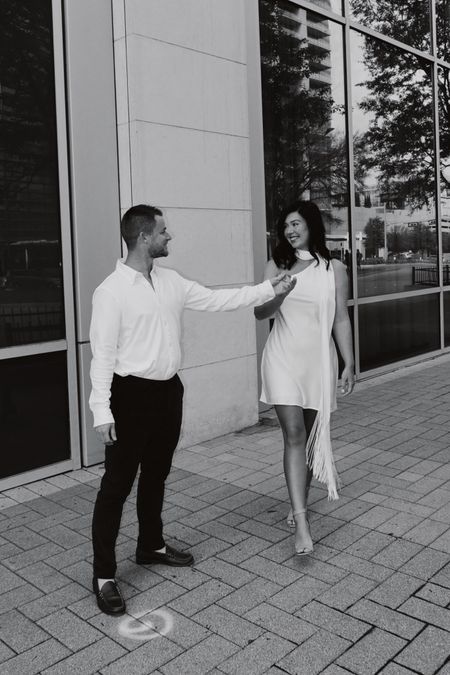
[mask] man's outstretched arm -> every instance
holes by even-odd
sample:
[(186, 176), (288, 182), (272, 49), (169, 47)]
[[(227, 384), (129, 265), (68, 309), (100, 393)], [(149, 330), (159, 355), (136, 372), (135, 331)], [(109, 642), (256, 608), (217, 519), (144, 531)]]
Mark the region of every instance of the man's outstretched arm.
[(245, 286), (240, 288), (212, 290), (201, 285), (196, 282), (183, 279), (185, 287), (185, 300), (184, 305), (187, 309), (203, 311), (230, 311), (245, 307), (260, 305), (278, 296), (284, 296), (291, 291), (295, 284), (295, 280), (286, 273), (282, 273), (255, 286)]

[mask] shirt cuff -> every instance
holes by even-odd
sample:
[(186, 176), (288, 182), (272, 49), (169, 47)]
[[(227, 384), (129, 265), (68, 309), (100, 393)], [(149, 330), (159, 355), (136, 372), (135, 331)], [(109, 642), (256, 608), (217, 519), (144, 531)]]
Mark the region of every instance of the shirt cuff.
[(267, 293), (267, 301), (273, 299), (275, 296), (275, 291), (273, 286), (270, 280), (268, 280), (270, 279), (266, 280), (261, 284), (261, 288)]
[(92, 408), (93, 418), (94, 416), (94, 422), (93, 426), (95, 428), (101, 425), (113, 423), (115, 422), (114, 418), (109, 407), (101, 406), (97, 406)]

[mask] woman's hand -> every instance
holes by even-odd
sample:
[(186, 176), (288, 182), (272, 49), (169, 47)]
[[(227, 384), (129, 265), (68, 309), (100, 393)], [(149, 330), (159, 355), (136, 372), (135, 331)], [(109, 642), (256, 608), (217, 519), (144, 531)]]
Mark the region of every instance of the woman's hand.
[(354, 371), (353, 367), (345, 366), (341, 378), (341, 391), (344, 397), (350, 395), (354, 388), (355, 378)]

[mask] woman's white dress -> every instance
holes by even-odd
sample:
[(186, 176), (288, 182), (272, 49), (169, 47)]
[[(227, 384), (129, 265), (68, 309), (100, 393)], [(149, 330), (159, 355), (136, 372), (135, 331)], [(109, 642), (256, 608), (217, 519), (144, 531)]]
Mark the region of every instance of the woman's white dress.
[[(335, 311), (335, 282), (332, 262), (327, 271), (326, 262), (321, 259), (319, 266), (314, 259), (306, 269), (293, 275), (297, 280), (295, 287), (285, 299), (275, 315), (275, 320), (263, 353), (261, 370), (262, 374), (261, 402), (273, 405), (294, 405), (318, 411), (316, 428), (311, 434), (309, 444), (310, 466), (321, 459), (314, 473), (315, 477), (327, 483), (330, 498), (337, 498), (337, 477), (332, 456), (329, 429), (329, 415), (337, 408), (336, 398), (338, 371), (338, 362), (335, 344), (331, 334)], [(323, 457), (318, 459), (318, 451)]]

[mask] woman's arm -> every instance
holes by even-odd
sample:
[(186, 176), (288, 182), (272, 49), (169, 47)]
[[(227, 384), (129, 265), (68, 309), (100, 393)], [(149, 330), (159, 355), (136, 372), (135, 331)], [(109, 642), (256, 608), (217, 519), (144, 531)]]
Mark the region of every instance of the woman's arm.
[(344, 368), (341, 379), (342, 385), (342, 394), (347, 395), (352, 392), (354, 385), (354, 360), (352, 330), (348, 310), (349, 286), (347, 272), (346, 268), (340, 261), (332, 260), (333, 269), (335, 274), (336, 296), (336, 308), (335, 317), (333, 325), (333, 334), (344, 362)]
[[(269, 318), (274, 315), (282, 303), (287, 294), (288, 293), (286, 293), (279, 295), (265, 303), (254, 308), (254, 314), (257, 320), (261, 320)], [(272, 260), (269, 260), (266, 265), (264, 273), (264, 279), (267, 280), (277, 275), (280, 271)], [(297, 279), (292, 279), (294, 283)], [(293, 286), (288, 291), (292, 290)]]

